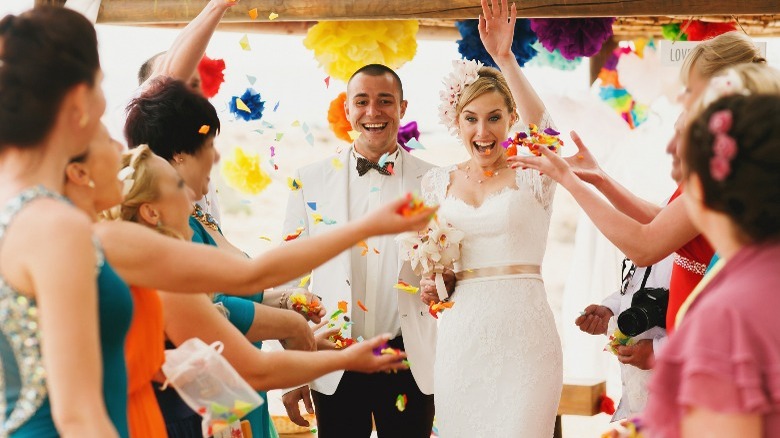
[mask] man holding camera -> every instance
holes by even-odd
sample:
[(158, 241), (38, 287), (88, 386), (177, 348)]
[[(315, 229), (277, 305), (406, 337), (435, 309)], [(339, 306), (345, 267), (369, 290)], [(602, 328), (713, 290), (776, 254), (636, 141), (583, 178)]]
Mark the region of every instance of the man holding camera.
[(653, 265), (643, 268), (638, 268), (626, 258), (623, 263), (621, 289), (612, 294), (600, 304), (590, 304), (574, 322), (582, 331), (595, 335), (612, 335), (618, 327), (625, 335), (632, 336), (629, 345), (617, 346), (617, 358), (621, 363), (622, 395), (621, 400), (612, 420), (616, 421), (643, 411), (647, 398), (647, 385), (654, 362), (654, 354), (666, 338), (665, 322), (668, 293), (673, 262), (673, 254)]

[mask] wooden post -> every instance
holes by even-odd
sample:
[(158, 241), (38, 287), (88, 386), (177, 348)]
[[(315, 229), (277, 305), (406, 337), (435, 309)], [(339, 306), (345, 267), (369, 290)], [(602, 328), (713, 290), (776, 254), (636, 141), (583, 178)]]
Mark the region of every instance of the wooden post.
[(611, 38), (605, 42), (599, 53), (589, 58), (590, 76), (590, 80), (589, 84), (592, 84), (598, 77), (601, 70), (618, 45), (617, 41), (613, 38)]
[[(228, 11), (223, 21), (232, 22), (269, 21), (271, 11), (278, 15), (276, 21), (367, 20), (392, 19), (464, 19), (475, 18), (481, 13), (480, 0), (271, 0), (243, 0)], [(604, 17), (627, 16), (657, 16), (748, 15), (771, 14), (780, 12), (780, 4), (775, 0), (747, 0), (736, 2), (707, 2), (700, 0), (664, 0), (646, 1), (624, 0), (569, 0), (565, 2), (550, 2), (546, 0), (525, 0), (516, 4), (519, 17)], [(103, 0), (98, 18), (99, 23), (131, 24), (189, 22), (206, 4), (206, 0)], [(36, 4), (62, 4), (65, 0), (36, 0)], [(259, 15), (258, 20), (250, 20), (248, 10), (257, 8)]]

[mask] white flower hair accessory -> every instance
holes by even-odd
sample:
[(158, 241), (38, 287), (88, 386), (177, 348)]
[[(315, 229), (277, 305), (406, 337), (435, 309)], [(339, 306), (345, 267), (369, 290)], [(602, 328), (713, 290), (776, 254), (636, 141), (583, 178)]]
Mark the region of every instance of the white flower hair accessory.
[(126, 197), (130, 192), (134, 184), (134, 180), (133, 178), (135, 170), (132, 165), (128, 165), (119, 171), (117, 175), (118, 179), (123, 182), (123, 189), (122, 194)]
[(456, 114), (456, 107), (461, 95), (467, 86), (475, 82), (479, 77), (479, 69), (485, 65), (480, 62), (471, 60), (453, 60), (453, 70), (443, 81), (445, 87), (440, 92), (441, 102), (439, 106), (439, 111), (440, 121), (447, 127), (451, 134), (455, 135), (459, 132)]
[(705, 108), (717, 100), (725, 96), (741, 94), (746, 96), (751, 93), (745, 86), (743, 81), (739, 74), (733, 69), (728, 69), (724, 74), (713, 77), (710, 81), (705, 90), (701, 100), (702, 108)]

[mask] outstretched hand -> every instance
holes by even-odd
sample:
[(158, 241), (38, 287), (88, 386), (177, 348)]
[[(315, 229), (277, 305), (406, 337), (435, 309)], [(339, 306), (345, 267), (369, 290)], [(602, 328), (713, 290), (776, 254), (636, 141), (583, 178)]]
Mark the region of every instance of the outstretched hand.
[(370, 339), (362, 341), (342, 350), (344, 355), (349, 355), (349, 359), (345, 369), (351, 371), (370, 373), (383, 371), (404, 370), (409, 368), (403, 361), (406, 357), (405, 353), (397, 354), (376, 354), (374, 350), (380, 348), (390, 340), (390, 335), (381, 335)]
[(575, 324), (584, 332), (595, 335), (606, 334), (610, 318), (613, 316), (613, 313), (608, 307), (595, 304), (591, 304), (585, 308), (583, 313), (575, 320)]
[(434, 214), (438, 210), (438, 206), (432, 207), (424, 207), (407, 215), (400, 212), (403, 207), (409, 203), (408, 198), (402, 197), (395, 201), (389, 202), (384, 205), (367, 214), (362, 220), (370, 236), (389, 234), (395, 234), (407, 231), (418, 231), (423, 229), (427, 226)]
[(568, 162), (554, 152), (545, 147), (539, 147), (538, 150), (542, 156), (522, 156), (520, 155), (508, 157), (507, 162), (513, 170), (519, 167), (524, 169), (528, 168), (537, 170), (541, 173), (550, 177), (558, 183), (562, 183), (563, 179), (568, 175), (573, 175), (573, 171)]
[(511, 8), (511, 17), (508, 10), (507, 0), (498, 0), (501, 6), (497, 5), (497, 0), (491, 0), (492, 6), (488, 6), (488, 0), (481, 0), (483, 13), (479, 17), (479, 23), (478, 28), (481, 40), (485, 48), (494, 61), (501, 57), (510, 56), (514, 59), (511, 49), (516, 18), (516, 7), (514, 3)]
[(605, 174), (592, 154), (575, 131), (571, 131), (570, 135), (572, 139), (577, 146), (577, 153), (572, 156), (563, 158), (571, 168), (575, 175), (585, 182), (591, 184), (595, 184), (606, 178)]

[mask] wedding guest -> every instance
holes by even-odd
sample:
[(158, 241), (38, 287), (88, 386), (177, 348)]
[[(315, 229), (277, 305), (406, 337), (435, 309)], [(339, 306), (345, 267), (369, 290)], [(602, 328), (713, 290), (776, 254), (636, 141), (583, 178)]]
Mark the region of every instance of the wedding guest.
[[(398, 207), (390, 204), (384, 210), (345, 230), (332, 233), (330, 238), (319, 242), (306, 242), (303, 246), (315, 244), (321, 249), (315, 255), (309, 250), (307, 255), (283, 247), (249, 264), (242, 258), (225, 252), (164, 237), (133, 224), (120, 222), (101, 222), (95, 226), (105, 250), (106, 258), (114, 264), (119, 275), (139, 287), (136, 291), (152, 304), (146, 308), (153, 313), (133, 321), (137, 329), (152, 336), (146, 339), (134, 338), (134, 344), (127, 344), (129, 356), (140, 362), (132, 370), (143, 374), (134, 378), (138, 390), (131, 393), (129, 412), (135, 424), (133, 436), (160, 436), (160, 431), (166, 432), (149, 382), (161, 363), (154, 359), (162, 356), (162, 312), (155, 288), (195, 294), (195, 304), (199, 298), (209, 300), (199, 292), (221, 288), (239, 293), (249, 293), (271, 281), (281, 282), (297, 274), (299, 268), (306, 269), (349, 246), (361, 229), (383, 232), (396, 230), (387, 215), (399, 217), (401, 228), (416, 222), (424, 224), (427, 217), (403, 218), (391, 213)], [(189, 192), (171, 166), (144, 147), (140, 150), (149, 161), (157, 163), (157, 171), (128, 163), (131, 171), (124, 183), (118, 180), (120, 146), (109, 138), (104, 127), (93, 140), (87, 153), (82, 157), (77, 157), (67, 168), (66, 193), (76, 205), (95, 220), (98, 211), (115, 205), (122, 200), (123, 183), (128, 189), (129, 199), (117, 214), (129, 218), (151, 220), (151, 226), (178, 232), (189, 229)], [(243, 374), (258, 389), (288, 384), (300, 374), (298, 382), (330, 371), (341, 364), (365, 370), (384, 369), (395, 366), (392, 362), (377, 361), (370, 348), (383, 342), (380, 336), (355, 351), (356, 356), (321, 356), (322, 363), (310, 364), (312, 359), (285, 353), (278, 357), (265, 354), (253, 356), (251, 371)], [(191, 337), (218, 337), (225, 331), (206, 323), (208, 316), (184, 320), (206, 329), (200, 332), (179, 332), (183, 338), (175, 338), (179, 343)], [(274, 368), (266, 364), (270, 357), (285, 366)], [(172, 309), (190, 310), (185, 304)], [(376, 224), (378, 216), (385, 219), (384, 224)], [(249, 368), (249, 364), (237, 368), (243, 372)], [(148, 258), (148, 252), (159, 255), (154, 259)], [(146, 202), (137, 202), (141, 195), (146, 196)], [(115, 281), (128, 288), (117, 276)], [(168, 324), (165, 329), (174, 330), (175, 326)], [(294, 258), (298, 267), (289, 262)], [(129, 313), (131, 303), (125, 303)], [(217, 312), (210, 303), (208, 309)], [(294, 376), (283, 376), (290, 371)], [(120, 287), (115, 283), (114, 292)]]
[[(134, 146), (147, 144), (153, 152), (171, 163), (194, 194), (194, 200), (200, 199), (209, 192), (211, 167), (220, 159), (214, 143), (221, 126), (215, 108), (206, 98), (191, 91), (183, 82), (161, 77), (149, 84), (146, 90), (129, 104), (125, 131), (127, 143)], [(261, 290), (253, 296), (246, 298), (217, 294), (214, 301), (224, 305), (233, 324), (261, 348), (262, 340), (280, 339), (285, 346), (308, 350), (315, 350), (315, 341), (311, 329), (303, 318), (291, 319), (288, 311), (290, 292), (286, 290), (265, 292)], [(215, 246), (238, 256), (247, 257), (223, 236), (218, 222), (198, 205), (190, 206), (192, 214), (189, 220), (192, 241)], [(271, 432), (272, 425), (267, 403), (248, 415), (255, 436), (261, 438)], [(200, 421), (187, 410), (185, 412), (195, 428)], [(325, 312), (324, 307), (319, 313), (311, 317), (317, 323)], [(309, 301), (314, 297), (307, 291), (301, 290)], [(208, 126), (208, 133), (201, 133), (201, 126)], [(266, 394), (260, 393), (265, 400)]]
[[(64, 8), (39, 7), (17, 16), (7, 15), (0, 22), (0, 202), (3, 206), (0, 218), (0, 310), (0, 357), (4, 384), (0, 399), (0, 435), (14, 437), (109, 437), (126, 436), (125, 408), (126, 388), (124, 384), (122, 345), (130, 320), (129, 293), (125, 290), (108, 294), (105, 286), (116, 278), (98, 246), (94, 245), (89, 220), (62, 197), (64, 170), (70, 158), (84, 153), (105, 109), (96, 33), (92, 25), (81, 14)], [(102, 363), (119, 365), (105, 370)]]
[(693, 223), (712, 243), (725, 262), (717, 272), (704, 279), (709, 281), (681, 310), (681, 323), (659, 358), (650, 386), (650, 396), (643, 420), (652, 436), (731, 436), (750, 437), (780, 435), (780, 398), (777, 391), (778, 367), (780, 360), (780, 326), (774, 313), (780, 304), (776, 291), (780, 273), (776, 268), (780, 260), (780, 112), (780, 94), (740, 95), (721, 97), (692, 120), (681, 149), (686, 208)]
[[(674, 319), (679, 307), (702, 277), (714, 252), (708, 242), (700, 235), (691, 222), (684, 207), (684, 201), (676, 199), (684, 196), (679, 186), (666, 206), (659, 207), (632, 194), (602, 170), (576, 133), (572, 131), (572, 138), (578, 147), (577, 153), (565, 160), (567, 172), (550, 174), (571, 194), (600, 231), (628, 257), (639, 266), (647, 266), (660, 260), (672, 253), (676, 254), (672, 274), (666, 329), (671, 333), (674, 328)], [(738, 33), (734, 32), (722, 35), (702, 43), (687, 57), (682, 70), (682, 78), (687, 88), (682, 98), (685, 111), (698, 99), (711, 76), (727, 67), (748, 63), (765, 64), (757, 48), (750, 39)], [(525, 166), (538, 169), (546, 174), (552, 163), (536, 158), (517, 157), (510, 159), (514, 166)], [(673, 158), (672, 178), (679, 178), (680, 170), (676, 150), (677, 141), (673, 138), (666, 149)], [(593, 184), (606, 198), (606, 202), (602, 197), (588, 189), (586, 183)]]

